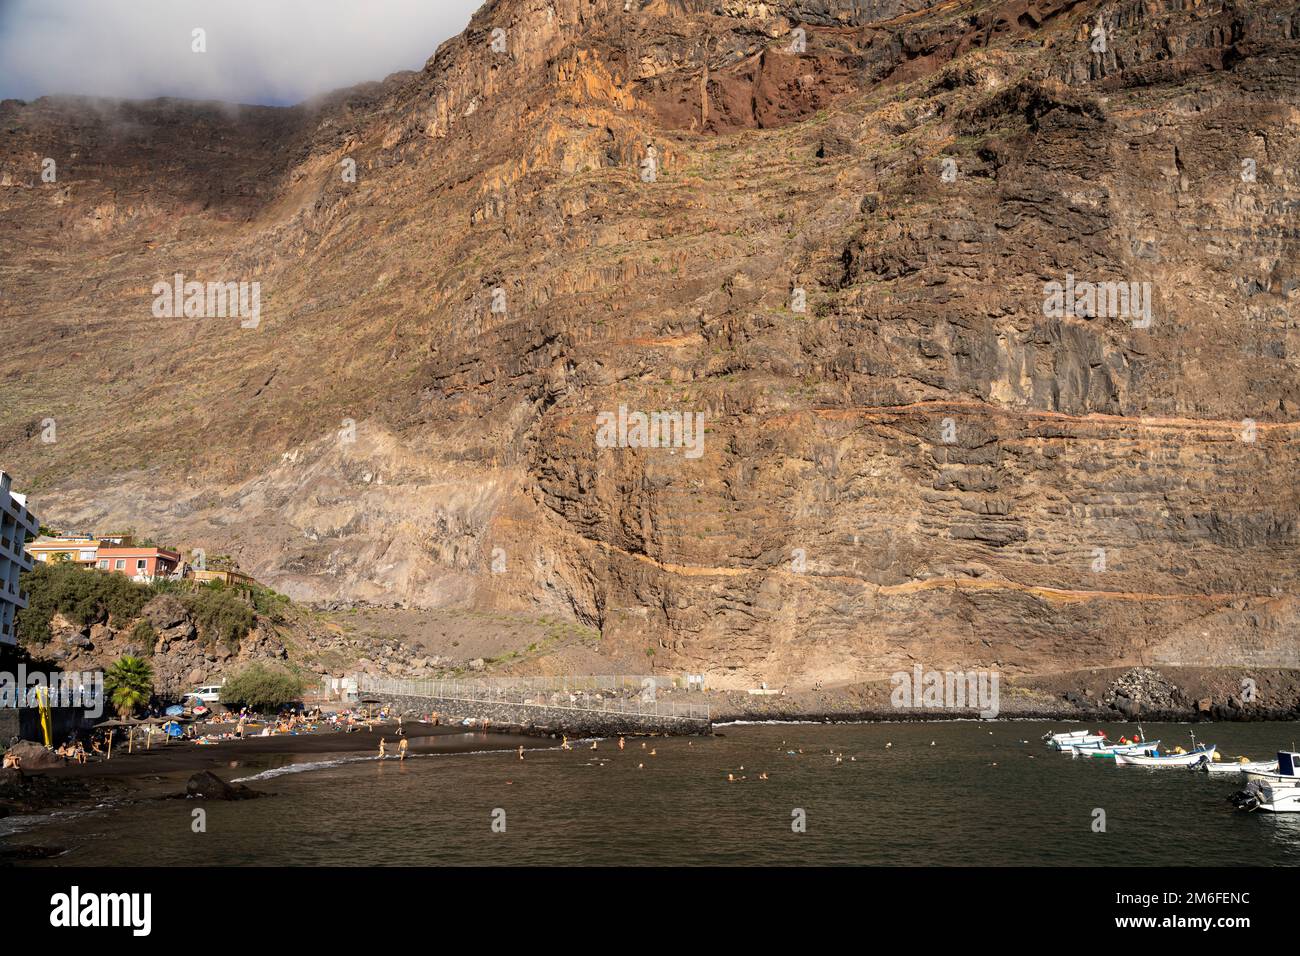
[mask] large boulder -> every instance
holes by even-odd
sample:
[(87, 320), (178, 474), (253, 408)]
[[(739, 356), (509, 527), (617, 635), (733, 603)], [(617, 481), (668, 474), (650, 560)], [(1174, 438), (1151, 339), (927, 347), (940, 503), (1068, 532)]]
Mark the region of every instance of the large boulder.
[(26, 772), (33, 772), (65, 766), (65, 760), (47, 748), (36, 742), (23, 740), (15, 743), (8, 748), (7, 752), (17, 757), (20, 763), (20, 769)]
[(142, 617), (149, 622), (160, 639), (170, 641), (193, 640), (197, 635), (197, 630), (186, 608), (174, 595), (162, 594), (147, 603), (142, 610)]
[(185, 796), (197, 799), (238, 800), (258, 797), (263, 795), (241, 784), (230, 784), (223, 781), (210, 771), (200, 771), (192, 775), (187, 783)]
[(51, 637), (56, 641), (63, 643), (69, 643), (78, 639), (89, 639), (89, 628), (75, 623), (59, 613), (55, 613), (51, 619), (50, 626)]

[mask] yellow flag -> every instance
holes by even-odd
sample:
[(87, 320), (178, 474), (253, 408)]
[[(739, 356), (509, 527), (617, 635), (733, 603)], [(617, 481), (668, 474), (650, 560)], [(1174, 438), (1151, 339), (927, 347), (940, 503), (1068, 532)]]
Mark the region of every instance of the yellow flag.
[(43, 687), (36, 688), (38, 705), (45, 747), (52, 747), (52, 732), (51, 727), (52, 723), (50, 706), (47, 689)]

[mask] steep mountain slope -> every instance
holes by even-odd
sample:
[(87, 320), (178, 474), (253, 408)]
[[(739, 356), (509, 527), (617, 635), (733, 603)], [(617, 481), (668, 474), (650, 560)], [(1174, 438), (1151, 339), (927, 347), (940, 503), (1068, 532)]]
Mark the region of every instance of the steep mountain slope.
[[(200, 104), (44, 100), (0, 105), (0, 318), (6, 331), (0, 453), (49, 522), (132, 527), (237, 557), (262, 580), (295, 596), (556, 611), (599, 629), (610, 653), (653, 652), (657, 665), (749, 680), (850, 681), (920, 664), (1037, 672), (1144, 663), (1300, 666), (1296, 642), (1297, 234), (1300, 7), (1293, 2), (894, 2), (890, 0), (496, 0), (422, 70), (285, 111)], [(262, 319), (153, 317), (154, 284), (178, 273), (203, 282), (260, 282)], [(704, 415), (703, 450), (603, 446), (597, 416), (620, 410)], [(1050, 283), (1137, 283), (1133, 309), (1053, 310)], [(57, 182), (41, 181), (43, 158), (57, 160)]]

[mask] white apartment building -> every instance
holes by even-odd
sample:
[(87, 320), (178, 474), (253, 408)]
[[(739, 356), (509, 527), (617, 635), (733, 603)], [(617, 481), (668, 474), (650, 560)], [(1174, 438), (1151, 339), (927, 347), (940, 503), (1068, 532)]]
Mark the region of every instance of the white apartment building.
[(15, 614), (18, 610), (27, 606), (26, 596), (19, 590), (19, 573), (32, 568), (32, 560), (23, 550), (29, 537), (36, 537), (39, 532), (39, 521), (27, 509), (25, 496), (11, 491), (11, 476), (0, 470), (0, 644), (16, 644)]

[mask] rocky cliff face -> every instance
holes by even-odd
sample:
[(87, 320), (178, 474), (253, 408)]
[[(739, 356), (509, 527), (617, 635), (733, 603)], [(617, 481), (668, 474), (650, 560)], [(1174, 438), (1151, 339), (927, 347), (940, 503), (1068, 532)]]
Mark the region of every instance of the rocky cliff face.
[[(853, 681), (920, 664), (1034, 673), (1135, 664), (1297, 666), (1297, 205), (1300, 201), (1300, 7), (1293, 2), (924, 2), (920, 0), (497, 0), (422, 70), (284, 111), (199, 104), (47, 100), (0, 105), (0, 314), (6, 333), (0, 451), (47, 523), (132, 527), (235, 556), (262, 580), (295, 596), (557, 612), (599, 629), (610, 653), (653, 653), (656, 666), (711, 673), (716, 683)], [(153, 285), (178, 273), (198, 282), (260, 282), (260, 324), (219, 317), (155, 318)], [(636, 412), (678, 414), (677, 448), (639, 441)]]

